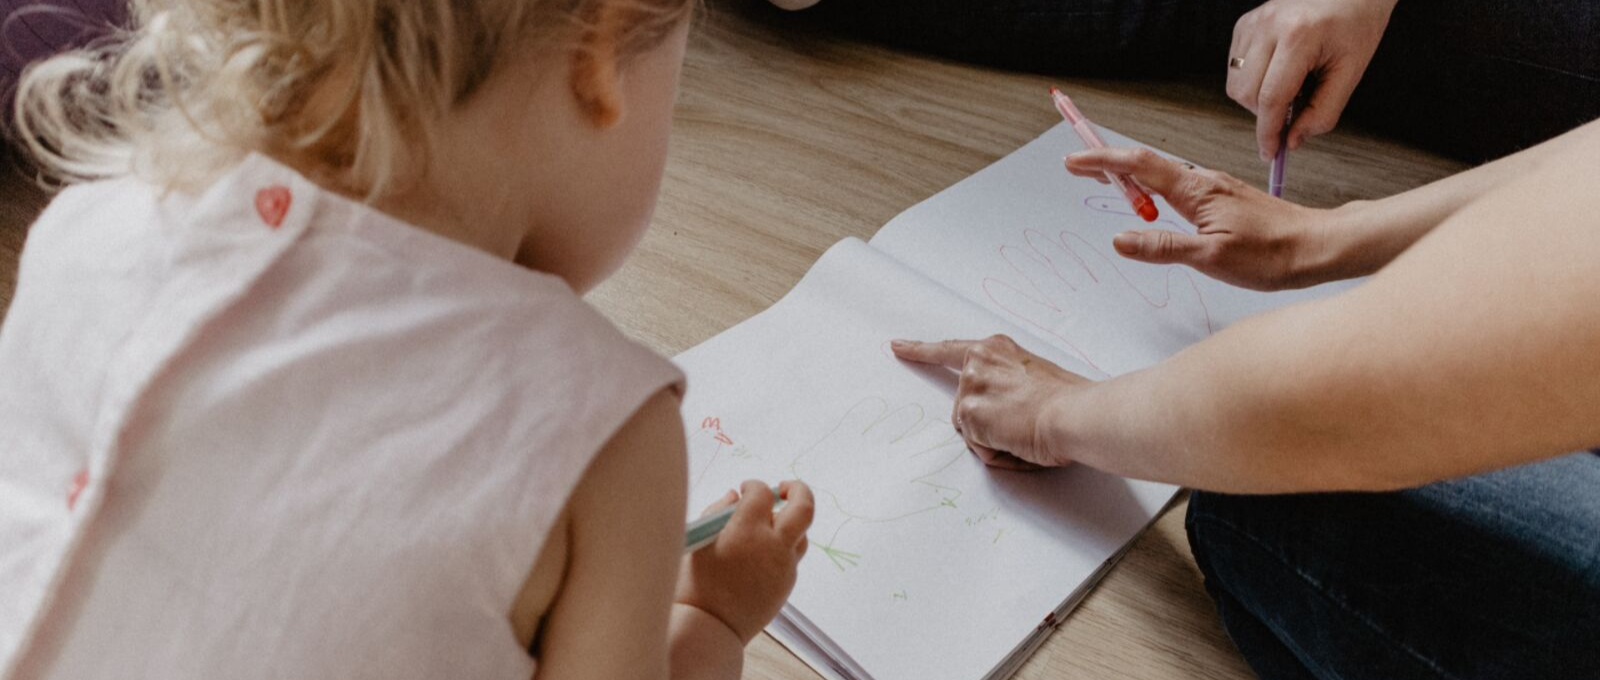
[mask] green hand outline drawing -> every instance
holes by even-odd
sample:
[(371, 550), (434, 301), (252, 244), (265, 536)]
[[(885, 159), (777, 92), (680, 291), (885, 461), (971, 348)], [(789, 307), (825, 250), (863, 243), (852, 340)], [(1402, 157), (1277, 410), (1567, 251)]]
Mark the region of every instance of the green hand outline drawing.
[[(947, 422), (929, 417), (923, 405), (910, 403), (893, 408), (886, 399), (868, 396), (850, 407), (830, 430), (791, 460), (790, 474), (811, 486), (821, 505), (843, 517), (826, 540), (813, 540), (811, 544), (825, 555), (841, 572), (860, 565), (862, 554), (839, 547), (839, 535), (849, 524), (894, 522), (929, 512), (957, 508), (962, 490), (932, 481), (967, 454), (963, 440)], [(875, 468), (864, 477), (876, 483), (906, 483), (930, 492), (923, 496), (892, 491), (867, 498), (851, 494), (833, 483), (841, 474), (862, 480), (861, 467)]]

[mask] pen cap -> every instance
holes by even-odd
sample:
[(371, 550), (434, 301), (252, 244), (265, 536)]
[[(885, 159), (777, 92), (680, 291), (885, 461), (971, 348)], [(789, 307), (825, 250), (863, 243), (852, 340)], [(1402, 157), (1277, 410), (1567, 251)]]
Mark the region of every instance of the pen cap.
[(1063, 116), (1075, 125), (1085, 120), (1085, 116), (1077, 108), (1070, 98), (1068, 97), (1058, 89), (1052, 87), (1051, 92), (1052, 98)]

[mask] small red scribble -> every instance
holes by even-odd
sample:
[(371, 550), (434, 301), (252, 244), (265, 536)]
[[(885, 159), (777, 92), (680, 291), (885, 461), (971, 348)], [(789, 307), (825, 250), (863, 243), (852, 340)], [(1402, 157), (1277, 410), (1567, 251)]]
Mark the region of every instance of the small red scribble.
[(86, 467), (81, 469), (74, 475), (67, 488), (66, 503), (69, 510), (74, 508), (77, 500), (87, 485), (89, 480), (89, 474)]
[(734, 442), (722, 429), (720, 418), (708, 416), (701, 421), (700, 433), (710, 433), (713, 441), (717, 443), (716, 448), (712, 451), (710, 459), (693, 481), (693, 486), (698, 487), (706, 475), (721, 455), (725, 448), (733, 446)]

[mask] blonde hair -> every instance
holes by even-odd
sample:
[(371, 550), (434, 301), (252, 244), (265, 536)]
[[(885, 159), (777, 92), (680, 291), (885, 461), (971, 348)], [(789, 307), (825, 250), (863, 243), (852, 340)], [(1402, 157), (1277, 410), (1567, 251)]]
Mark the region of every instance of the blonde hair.
[(569, 77), (579, 103), (600, 121), (615, 115), (610, 103), (586, 85), (627, 55), (653, 47), (693, 10), (692, 0), (132, 0), (132, 27), (92, 46), (51, 58), (28, 69), (20, 81), (14, 113), (17, 133), (47, 180), (68, 183), (136, 174), (168, 187), (198, 187), (249, 152), (261, 152), (287, 161), (321, 181), (370, 199), (394, 188), (400, 172), (423, 167), (439, 121), (475, 91), (502, 60), (530, 49), (574, 49)]

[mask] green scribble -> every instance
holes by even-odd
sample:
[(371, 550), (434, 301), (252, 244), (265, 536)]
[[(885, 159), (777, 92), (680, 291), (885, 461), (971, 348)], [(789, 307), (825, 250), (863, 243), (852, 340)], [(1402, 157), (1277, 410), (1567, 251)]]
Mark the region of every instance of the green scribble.
[(830, 546), (824, 545), (817, 545), (816, 547), (823, 551), (826, 557), (842, 572), (846, 571), (848, 567), (854, 567), (859, 566), (859, 561), (862, 557), (858, 554), (836, 549)]
[(998, 507), (984, 513), (966, 518), (964, 523), (968, 526), (976, 526), (986, 522), (998, 520), (999, 514)]
[[(835, 548), (841, 529), (853, 523), (874, 524), (896, 522), (926, 513), (958, 508), (957, 501), (963, 494), (962, 489), (930, 481), (965, 459), (963, 441), (953, 428), (941, 434), (933, 428), (948, 428), (950, 424), (930, 417), (923, 405), (912, 403), (893, 408), (885, 398), (868, 396), (850, 407), (827, 432), (789, 461), (788, 470), (793, 477), (810, 485), (820, 507), (829, 507), (845, 520), (836, 526), (829, 541), (812, 541), (842, 571), (859, 565), (862, 555)], [(851, 507), (847, 500), (806, 473), (803, 462), (819, 453), (819, 448), (832, 437), (844, 433), (865, 436), (903, 414), (909, 415), (913, 421), (902, 430), (886, 432), (888, 446), (912, 442), (912, 438), (927, 433), (936, 435), (930, 442), (918, 446), (898, 460), (929, 460), (935, 467), (902, 482), (930, 490), (925, 504), (883, 514), (868, 514)], [(855, 428), (843, 429), (852, 416), (858, 413), (869, 416), (860, 431), (855, 433)], [(739, 456), (737, 448), (732, 455)], [(931, 455), (940, 457), (927, 459)]]

